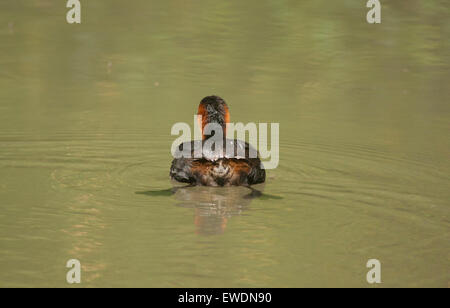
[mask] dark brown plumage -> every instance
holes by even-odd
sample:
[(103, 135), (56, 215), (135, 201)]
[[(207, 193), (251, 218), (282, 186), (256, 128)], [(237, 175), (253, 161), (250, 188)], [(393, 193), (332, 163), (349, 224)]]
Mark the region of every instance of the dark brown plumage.
[[(199, 106), (198, 114), (202, 116), (202, 121), (201, 125), (202, 131), (203, 141), (195, 141), (184, 143), (179, 146), (179, 151), (182, 152), (185, 147), (190, 147), (191, 151), (189, 157), (185, 157), (175, 158), (172, 162), (170, 173), (170, 177), (177, 181), (194, 185), (217, 186), (246, 185), (251, 185), (264, 182), (266, 174), (259, 157), (250, 155), (252, 152), (257, 153), (248, 143), (237, 140), (224, 139), (224, 150), (218, 154), (205, 151), (196, 156), (196, 146), (202, 148), (206, 141), (214, 135), (204, 135), (203, 132), (205, 126), (210, 123), (218, 123), (222, 128), (225, 137), (226, 123), (229, 123), (229, 114), (228, 107), (223, 99), (217, 96), (208, 96), (202, 100)], [(231, 153), (226, 152), (226, 146), (232, 147)], [(243, 152), (238, 152), (239, 148)]]

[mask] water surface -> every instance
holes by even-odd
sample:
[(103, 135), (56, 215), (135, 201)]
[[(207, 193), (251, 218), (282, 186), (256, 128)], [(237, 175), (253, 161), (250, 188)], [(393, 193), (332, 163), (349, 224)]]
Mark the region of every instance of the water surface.
[[(70, 25), (65, 22), (66, 7), (60, 0), (1, 1), (0, 7), (0, 286), (67, 286), (65, 263), (71, 258), (82, 261), (82, 286), (209, 287), (241, 287), (370, 286), (366, 281), (366, 262), (373, 257), (382, 261), (382, 286), (449, 286), (449, 162), (450, 6), (448, 1), (382, 1), (382, 24), (367, 25), (365, 1), (118, 1), (82, 1), (82, 25)], [(222, 96), (229, 104), (233, 122), (280, 122), (280, 163), (277, 169), (268, 171), (267, 183), (260, 187), (262, 197), (245, 188), (184, 188), (173, 190), (168, 178), (172, 125), (178, 121), (191, 123), (200, 99), (213, 93)]]

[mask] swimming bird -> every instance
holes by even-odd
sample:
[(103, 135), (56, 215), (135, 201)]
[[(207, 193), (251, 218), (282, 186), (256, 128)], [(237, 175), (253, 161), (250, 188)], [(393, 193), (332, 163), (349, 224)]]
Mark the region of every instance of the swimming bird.
[[(172, 162), (170, 170), (170, 177), (174, 180), (192, 185), (217, 186), (225, 186), (240, 185), (247, 186), (264, 182), (266, 174), (257, 151), (245, 141), (226, 138), (226, 127), (230, 120), (229, 108), (224, 100), (216, 95), (208, 96), (201, 100), (198, 108), (199, 124), (201, 128), (202, 136), (202, 140), (197, 140), (183, 143), (178, 146), (175, 157)], [(219, 128), (218, 132), (223, 134), (216, 134), (217, 130), (207, 129), (211, 125)], [(223, 141), (220, 148), (220, 142), (216, 143), (210, 141)]]

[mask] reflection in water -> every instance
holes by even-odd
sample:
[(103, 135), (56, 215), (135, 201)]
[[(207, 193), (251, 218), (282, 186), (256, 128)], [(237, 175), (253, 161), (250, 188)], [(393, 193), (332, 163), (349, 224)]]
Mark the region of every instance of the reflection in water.
[(239, 215), (248, 208), (253, 198), (258, 197), (262, 192), (253, 188), (249, 193), (249, 188), (243, 187), (183, 187), (176, 190), (175, 194), (176, 200), (182, 201), (176, 205), (183, 207), (190, 208), (194, 208), (195, 214), (195, 219), (196, 233), (204, 235), (222, 234), (225, 230), (229, 219), (233, 216)]
[(176, 199), (180, 201), (177, 206), (194, 209), (195, 216), (194, 223), (196, 227), (196, 233), (203, 235), (215, 235), (224, 233), (227, 226), (228, 221), (231, 217), (239, 215), (249, 207), (252, 200), (256, 198), (267, 199), (281, 199), (281, 197), (263, 194), (265, 184), (261, 184), (253, 187), (245, 187), (241, 186), (237, 187), (218, 187), (192, 186), (176, 187), (164, 190), (141, 192), (136, 193), (152, 196), (169, 196), (174, 195)]

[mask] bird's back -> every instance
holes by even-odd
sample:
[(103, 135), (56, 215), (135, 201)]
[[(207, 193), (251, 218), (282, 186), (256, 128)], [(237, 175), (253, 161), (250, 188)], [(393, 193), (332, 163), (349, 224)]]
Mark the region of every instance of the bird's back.
[[(198, 143), (199, 142), (203, 145), (204, 143), (200, 141), (194, 141), (184, 143), (179, 146), (175, 158), (172, 162), (170, 173), (171, 178), (180, 182), (189, 183), (194, 185), (217, 186), (244, 185), (251, 185), (261, 183), (265, 181), (265, 171), (259, 158), (256, 151), (248, 143), (238, 140), (234, 140), (226, 139), (225, 144), (231, 147), (231, 151), (226, 151), (226, 146), (220, 151), (213, 151), (202, 149)], [(185, 154), (190, 152), (190, 155), (182, 155), (183, 150), (188, 149)]]

